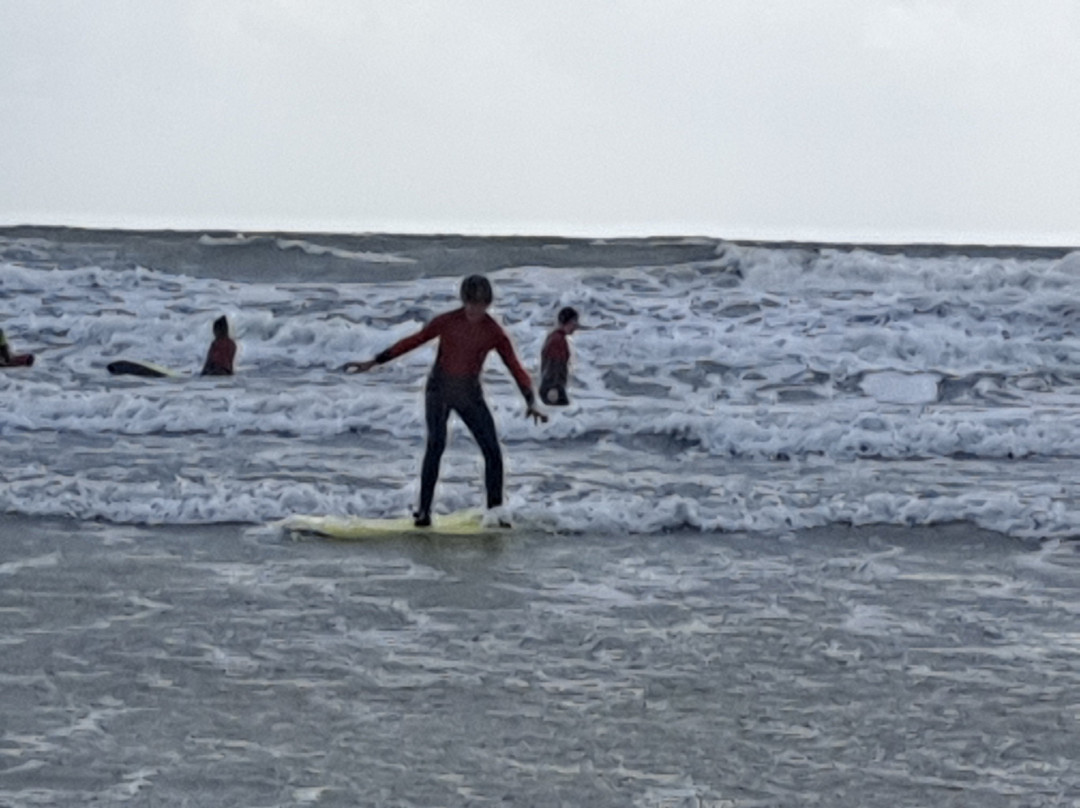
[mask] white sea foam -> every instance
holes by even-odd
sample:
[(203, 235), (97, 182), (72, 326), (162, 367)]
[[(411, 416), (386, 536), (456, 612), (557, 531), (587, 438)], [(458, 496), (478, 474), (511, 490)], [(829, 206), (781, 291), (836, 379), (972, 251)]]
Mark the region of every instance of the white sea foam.
[[(498, 358), (490, 358), (484, 378), (512, 469), (508, 487), (521, 518), (541, 528), (567, 530), (785, 530), (837, 521), (913, 523), (962, 520), (1021, 535), (1068, 535), (1080, 527), (1068, 483), (1053, 486), (1055, 469), (1080, 454), (1078, 252), (1062, 258), (907, 257), (860, 250), (789, 250), (721, 245), (712, 260), (619, 268), (521, 266), (493, 272), (497, 314), (535, 375), (540, 347), (559, 306), (577, 306), (588, 329), (574, 335), (573, 403), (540, 429), (524, 418), (521, 399)], [(342, 363), (374, 354), (456, 303), (456, 278), (344, 283), (235, 281), (129, 266), (42, 267), (51, 245), (35, 241), (18, 247), (34, 259), (0, 265), (0, 322), (14, 348), (38, 353), (36, 366), (0, 373), (0, 433), (21, 458), (7, 467), (0, 507), (24, 513), (59, 513), (126, 521), (264, 521), (292, 511), (396, 513), (408, 507), (424, 433), (421, 388), (435, 349), (428, 345), (363, 377), (340, 374)], [(237, 376), (227, 379), (190, 378), (201, 365), (215, 317), (226, 313), (240, 346)], [(239, 479), (229, 448), (241, 435), (256, 454), (288, 440), (303, 457), (277, 478), (271, 462), (254, 464), (272, 480)], [(475, 504), (480, 474), (468, 443), (448, 464), (439, 502)], [(118, 358), (140, 358), (178, 369), (190, 377), (158, 380), (108, 376), (103, 366)], [(120, 466), (100, 447), (65, 466), (59, 459), (69, 445), (107, 445), (123, 435), (139, 444)], [(276, 249), (343, 257), (348, 247), (276, 238)], [(216, 481), (206, 484), (181, 467), (190, 445)], [(205, 249), (250, 245), (250, 238), (202, 237)], [(390, 262), (407, 257), (351, 250), (357, 261)], [(635, 486), (633, 478), (662, 469), (663, 482)], [(354, 450), (327, 455), (327, 442)], [(387, 495), (365, 495), (375, 481)]]

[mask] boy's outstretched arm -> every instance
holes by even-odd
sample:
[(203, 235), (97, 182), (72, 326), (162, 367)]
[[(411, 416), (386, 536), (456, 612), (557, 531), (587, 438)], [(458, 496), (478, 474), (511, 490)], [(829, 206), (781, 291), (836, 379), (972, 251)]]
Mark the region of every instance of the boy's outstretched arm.
[(415, 333), (400, 340), (389, 348), (376, 355), (373, 359), (365, 361), (349, 361), (343, 367), (343, 371), (347, 373), (361, 373), (366, 372), (376, 365), (385, 363), (408, 352), (440, 335), (450, 313), (436, 317), (423, 328)]
[(365, 373), (378, 363), (373, 359), (372, 360), (362, 361), (351, 361), (346, 363), (342, 368), (345, 373)]

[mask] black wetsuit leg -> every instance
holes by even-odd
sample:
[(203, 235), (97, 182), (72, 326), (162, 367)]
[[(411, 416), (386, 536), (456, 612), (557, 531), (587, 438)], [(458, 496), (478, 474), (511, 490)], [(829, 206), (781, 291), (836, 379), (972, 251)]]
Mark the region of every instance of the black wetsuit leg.
[(483, 397), (479, 379), (458, 379), (433, 373), (428, 381), (425, 398), (428, 436), (421, 474), (419, 514), (430, 515), (442, 455), (445, 450), (447, 438), (447, 423), (451, 410), (456, 411), (477, 441), (485, 461), (485, 480), (488, 508), (496, 507), (502, 504), (503, 486), (503, 463), (493, 417)]
[(447, 437), (447, 423), (450, 412), (450, 406), (443, 389), (444, 385), (439, 377), (434, 374), (428, 380), (425, 395), (425, 412), (427, 431), (426, 447), (421, 470), (421, 486), (418, 511), (418, 517), (430, 516), (435, 487), (437, 482), (442, 455), (445, 449)]
[(503, 495), (503, 463), (494, 420), (477, 384), (476, 394), (455, 408), (479, 445), (485, 461), (485, 480), (487, 496), (487, 508), (494, 508), (502, 505)]
[(544, 360), (542, 364), (542, 375), (539, 393), (541, 401), (552, 406), (564, 406), (569, 404), (566, 389), (569, 379), (568, 363), (554, 360)]

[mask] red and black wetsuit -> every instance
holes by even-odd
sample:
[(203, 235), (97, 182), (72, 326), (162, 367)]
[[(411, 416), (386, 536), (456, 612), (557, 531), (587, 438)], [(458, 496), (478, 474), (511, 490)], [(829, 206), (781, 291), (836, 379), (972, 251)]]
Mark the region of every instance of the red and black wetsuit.
[(237, 348), (235, 342), (227, 337), (218, 337), (213, 342), (208, 352), (201, 375), (233, 375), (233, 364)]
[(435, 338), (439, 338), (438, 353), (427, 383), (425, 399), (428, 436), (422, 468), (419, 513), (429, 516), (442, 455), (446, 444), (448, 418), (451, 411), (456, 411), (474, 436), (484, 456), (488, 508), (496, 507), (502, 504), (503, 465), (494, 422), (483, 396), (479, 377), (487, 354), (495, 349), (511, 373), (530, 408), (534, 402), (531, 379), (516, 357), (510, 340), (499, 324), (488, 314), (473, 322), (469, 321), (463, 308), (436, 316), (420, 331), (399, 341), (375, 357), (377, 363), (385, 363)]
[(569, 377), (570, 348), (566, 333), (561, 327), (550, 333), (541, 351), (541, 372), (540, 399), (549, 405), (569, 405), (566, 389)]

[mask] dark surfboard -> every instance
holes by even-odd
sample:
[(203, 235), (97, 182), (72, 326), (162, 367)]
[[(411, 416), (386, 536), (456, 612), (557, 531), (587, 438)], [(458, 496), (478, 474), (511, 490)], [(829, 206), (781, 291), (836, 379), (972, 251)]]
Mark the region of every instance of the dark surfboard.
[(167, 368), (146, 362), (134, 360), (118, 360), (107, 364), (107, 370), (114, 375), (132, 375), (146, 377), (174, 377), (180, 374)]

